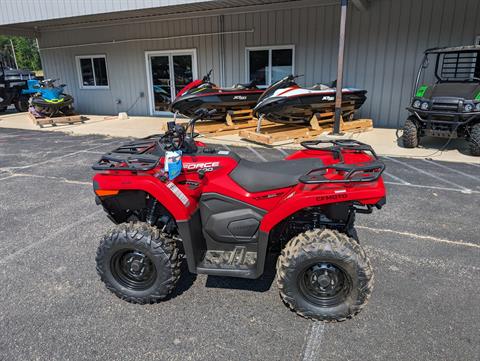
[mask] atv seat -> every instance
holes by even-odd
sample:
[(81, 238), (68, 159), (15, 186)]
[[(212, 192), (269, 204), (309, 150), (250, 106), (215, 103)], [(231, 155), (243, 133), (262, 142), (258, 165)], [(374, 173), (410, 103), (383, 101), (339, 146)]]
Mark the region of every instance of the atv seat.
[(320, 159), (314, 158), (302, 158), (304, 159), (286, 160), (263, 162), (259, 163), (241, 159), (238, 164), (230, 174), (230, 176), (236, 183), (249, 192), (254, 193), (293, 186), (299, 183), (299, 178), (313, 169), (322, 167), (323, 163)]

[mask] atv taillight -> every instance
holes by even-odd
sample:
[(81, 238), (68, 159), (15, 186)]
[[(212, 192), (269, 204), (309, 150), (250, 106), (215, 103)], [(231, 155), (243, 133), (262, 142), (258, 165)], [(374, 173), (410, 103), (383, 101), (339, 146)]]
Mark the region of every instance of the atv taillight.
[(98, 189), (100, 190), (95, 190), (96, 195), (100, 197), (105, 196), (109, 196), (116, 195), (120, 192), (117, 190), (104, 190)]

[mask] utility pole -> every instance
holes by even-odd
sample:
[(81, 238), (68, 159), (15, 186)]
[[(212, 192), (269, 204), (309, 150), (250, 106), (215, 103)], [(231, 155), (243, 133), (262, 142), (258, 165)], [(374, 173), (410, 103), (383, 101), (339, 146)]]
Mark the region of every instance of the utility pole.
[(335, 107), (335, 117), (333, 130), (333, 134), (336, 135), (340, 134), (340, 126), (342, 115), (342, 99), (343, 77), (344, 55), (345, 42), (346, 24), (347, 9), (348, 5), (348, 0), (341, 0), (341, 13), (340, 24), (339, 47), (338, 55), (337, 72), (336, 90)]
[(12, 39), (10, 37), (10, 43), (12, 50), (14, 60), (16, 69), (18, 69), (18, 66), (16, 57), (15, 50)]

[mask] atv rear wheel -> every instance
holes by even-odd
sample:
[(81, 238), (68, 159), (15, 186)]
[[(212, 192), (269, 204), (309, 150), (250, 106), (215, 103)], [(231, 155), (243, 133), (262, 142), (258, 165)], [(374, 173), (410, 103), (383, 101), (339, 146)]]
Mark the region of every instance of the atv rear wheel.
[(108, 289), (120, 298), (129, 302), (142, 304), (158, 302), (168, 296), (173, 290), (180, 275), (180, 265), (179, 252), (175, 241), (163, 234), (156, 228), (144, 223), (130, 223), (117, 226), (103, 238), (97, 251), (96, 259), (97, 265), (97, 272)]
[(20, 112), (24, 112), (28, 111), (29, 105), (29, 97), (24, 95), (22, 95), (15, 101), (14, 105), (17, 111)]
[(403, 130), (403, 134), (402, 138), (404, 147), (407, 148), (415, 148), (418, 146), (419, 142), (419, 136), (417, 123), (410, 116), (405, 122)]
[(473, 156), (480, 156), (480, 123), (477, 123), (471, 127), (469, 140), (470, 142), (470, 151)]
[(277, 261), (277, 284), (283, 301), (298, 314), (304, 317), (316, 320), (329, 321), (342, 321), (358, 313), (366, 304), (370, 296), (373, 286), (373, 271), (365, 252), (355, 240), (335, 230), (325, 229), (315, 229), (298, 235), (290, 240), (283, 250)]

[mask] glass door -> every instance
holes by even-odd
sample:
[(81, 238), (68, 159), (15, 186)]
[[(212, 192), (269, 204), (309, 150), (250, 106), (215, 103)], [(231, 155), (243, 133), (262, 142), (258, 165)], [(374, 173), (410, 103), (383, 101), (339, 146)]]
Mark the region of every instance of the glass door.
[(176, 95), (181, 89), (194, 80), (193, 75), (193, 67), (192, 65), (193, 59), (192, 55), (173, 55), (172, 58), (173, 64), (174, 82), (172, 87), (173, 93), (172, 99), (174, 99)]
[(147, 67), (150, 91), (150, 96), (151, 114), (167, 115), (170, 103), (181, 89), (197, 77), (195, 62), (195, 50), (189, 51), (151, 52), (146, 53), (147, 63)]
[(169, 56), (152, 56), (150, 59), (151, 71), (151, 75), (153, 95), (153, 111), (156, 112), (164, 111), (168, 111), (168, 107), (171, 101), (171, 84), (170, 75)]

